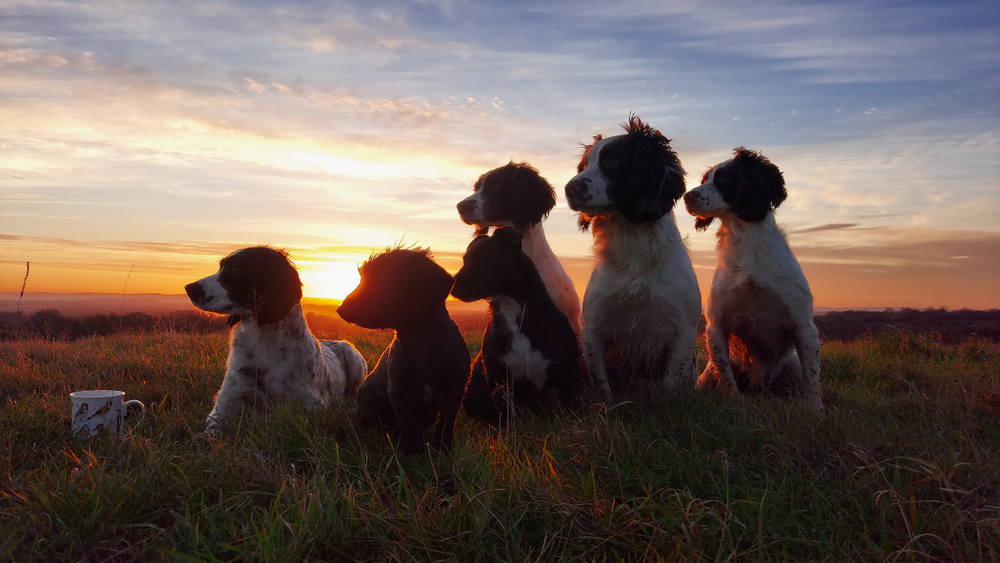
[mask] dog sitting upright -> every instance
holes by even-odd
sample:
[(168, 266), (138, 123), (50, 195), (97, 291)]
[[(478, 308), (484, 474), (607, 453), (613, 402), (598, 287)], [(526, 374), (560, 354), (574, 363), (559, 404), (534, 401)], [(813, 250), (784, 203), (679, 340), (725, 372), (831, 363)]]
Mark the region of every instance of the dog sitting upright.
[(396, 330), (395, 337), (361, 387), (358, 396), (358, 412), (361, 422), (367, 425), (395, 427), (400, 437), (404, 453), (413, 455), (422, 452), (424, 431), (438, 420), (432, 444), (435, 448), (451, 447), (455, 421), (469, 378), (471, 359), (465, 340), (445, 308), (445, 301), (453, 285), (453, 277), (433, 261), (427, 250), (395, 248), (373, 256), (359, 268), (361, 280), (358, 286), (340, 305), (338, 312), (345, 321), (367, 328)]
[(243, 248), (222, 259), (217, 273), (187, 285), (185, 289), (193, 305), (202, 310), (230, 315), (229, 324), (233, 327), (225, 376), (207, 420), (207, 431), (216, 432), (246, 407), (265, 407), (272, 400), (285, 397), (298, 401), (310, 408), (326, 405), (356, 393), (367, 371), (367, 363), (353, 346), (345, 341), (318, 341), (308, 329), (300, 303), (302, 294), (300, 277), (285, 253), (265, 246)]
[(575, 408), (580, 405), (581, 382), (578, 368), (579, 352), (576, 336), (568, 320), (551, 299), (537, 270), (530, 259), (521, 249), (522, 236), (516, 229), (497, 228), (491, 236), (479, 235), (470, 243), (463, 259), (463, 266), (456, 274), (452, 295), (465, 302), (489, 298), (489, 316), (480, 354), (475, 361), (463, 405), (469, 416), (495, 424), (506, 422), (507, 406), (501, 390), (509, 387), (514, 402), (540, 408), (547, 390), (555, 388), (564, 404)]
[(477, 234), (488, 234), (490, 227), (512, 227), (523, 234), (522, 250), (531, 260), (538, 272), (552, 300), (568, 319), (578, 339), (581, 331), (581, 308), (579, 296), (573, 284), (546, 239), (542, 225), (543, 220), (554, 206), (556, 201), (554, 189), (539, 173), (536, 169), (527, 163), (516, 163), (512, 162), (487, 172), (478, 179), (474, 186), (475, 193), (459, 202), (457, 208), (464, 223), (477, 226)]
[(609, 137), (595, 136), (593, 144), (586, 146), (576, 175), (564, 188), (570, 208), (579, 211), (580, 228), (593, 230), (595, 264), (583, 300), (584, 327), (582, 343), (588, 369), (608, 405), (613, 403), (610, 374), (621, 380), (630, 375), (659, 379), (669, 388), (693, 387), (695, 379), (697, 327), (701, 314), (700, 292), (689, 253), (676, 225), (673, 207), (685, 191), (684, 170), (667, 137), (633, 115), (624, 126), (625, 134)]
[(783, 177), (778, 167), (758, 153), (739, 146), (732, 159), (712, 167), (705, 175), (701, 185), (684, 195), (688, 212), (696, 217), (696, 228), (703, 231), (718, 217), (722, 224), (717, 233), (719, 259), (706, 309), (709, 362), (698, 381), (699, 387), (723, 386), (743, 392), (757, 392), (766, 389), (778, 395), (803, 395), (810, 409), (823, 409), (820, 391), (820, 341), (813, 320), (813, 302), (808, 283), (781, 230), (775, 222), (774, 210), (788, 197)]

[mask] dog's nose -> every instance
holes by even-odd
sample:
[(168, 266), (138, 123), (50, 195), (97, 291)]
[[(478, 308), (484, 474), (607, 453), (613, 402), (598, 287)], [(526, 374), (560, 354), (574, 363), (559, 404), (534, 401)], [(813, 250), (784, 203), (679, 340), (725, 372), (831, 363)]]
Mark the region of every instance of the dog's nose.
[(692, 203), (695, 198), (693, 192), (688, 191), (690, 192), (685, 193), (683, 197), (686, 204), (689, 205)]
[(582, 203), (592, 199), (588, 192), (589, 188), (587, 181), (582, 179), (573, 179), (565, 186), (565, 192), (567, 199), (576, 203)]
[(474, 200), (466, 199), (461, 201), (457, 204), (457, 208), (460, 215), (464, 217), (472, 214), (476, 210), (478, 203)]
[(203, 301), (205, 294), (204, 290), (198, 281), (185, 285), (185, 290), (192, 303), (197, 304)]

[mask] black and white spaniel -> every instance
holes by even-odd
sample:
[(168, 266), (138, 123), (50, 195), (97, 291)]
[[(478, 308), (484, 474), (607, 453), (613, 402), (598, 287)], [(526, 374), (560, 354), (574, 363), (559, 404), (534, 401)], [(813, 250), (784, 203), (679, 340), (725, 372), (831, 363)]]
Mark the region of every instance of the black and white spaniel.
[(363, 425), (392, 428), (398, 432), (403, 450), (406, 454), (419, 454), (423, 449), (425, 430), (437, 421), (432, 444), (434, 448), (448, 448), (452, 445), (454, 425), (469, 378), (471, 357), (462, 334), (448, 313), (445, 303), (454, 283), (452, 276), (432, 260), (429, 251), (420, 249), (392, 248), (372, 257), (359, 268), (361, 279), (356, 289), (346, 297), (338, 309), (338, 314), (346, 321), (366, 328), (395, 330), (396, 335), (358, 391), (358, 416)]
[(698, 380), (699, 387), (726, 386), (733, 391), (752, 392), (766, 389), (780, 395), (801, 394), (811, 409), (823, 409), (820, 391), (820, 341), (813, 320), (813, 299), (806, 279), (781, 230), (775, 222), (774, 211), (787, 197), (783, 175), (778, 168), (759, 153), (738, 147), (733, 158), (715, 166), (706, 173), (701, 185), (684, 195), (688, 212), (696, 218), (696, 229), (705, 230), (716, 217), (722, 221), (717, 236), (718, 261), (707, 306), (707, 336), (710, 362)]
[(456, 274), (452, 295), (464, 302), (489, 299), (489, 315), (480, 353), (475, 360), (463, 404), (469, 416), (494, 424), (505, 424), (509, 413), (505, 393), (516, 402), (539, 410), (549, 389), (556, 391), (564, 405), (573, 408), (580, 406), (581, 384), (579, 370), (579, 348), (575, 333), (567, 318), (554, 304), (536, 268), (521, 248), (522, 234), (513, 228), (503, 227), (495, 230), (492, 236), (479, 235), (470, 244), (463, 258), (463, 266)]
[(300, 303), (302, 292), (298, 273), (284, 252), (264, 246), (240, 249), (222, 259), (217, 273), (187, 285), (185, 290), (194, 306), (205, 311), (230, 315), (229, 324), (233, 327), (225, 376), (207, 420), (207, 432), (217, 432), (221, 425), (230, 421), (244, 408), (263, 408), (276, 399), (286, 398), (295, 400), (310, 408), (324, 406), (356, 393), (367, 372), (366, 361), (351, 344), (345, 341), (319, 341), (309, 332)]
[(673, 207), (685, 191), (684, 170), (664, 135), (632, 115), (622, 135), (604, 138), (599, 135), (586, 148), (576, 176), (567, 183), (565, 190), (570, 207), (580, 212), (579, 219), (582, 230), (592, 229), (594, 240), (595, 265), (583, 299), (583, 346), (589, 371), (609, 405), (613, 399), (609, 379), (609, 359), (620, 374), (631, 373), (659, 379), (669, 387), (693, 385), (696, 373), (695, 350), (698, 323), (701, 313), (700, 293), (689, 254), (677, 228)]
[(573, 284), (549, 244), (543, 231), (542, 222), (556, 203), (554, 188), (528, 163), (511, 163), (482, 174), (474, 186), (474, 193), (457, 204), (458, 211), (463, 222), (477, 227), (477, 234), (487, 234), (490, 227), (512, 227), (522, 233), (522, 250), (532, 261), (539, 273), (552, 300), (568, 319), (578, 337), (581, 329), (581, 309), (579, 297)]

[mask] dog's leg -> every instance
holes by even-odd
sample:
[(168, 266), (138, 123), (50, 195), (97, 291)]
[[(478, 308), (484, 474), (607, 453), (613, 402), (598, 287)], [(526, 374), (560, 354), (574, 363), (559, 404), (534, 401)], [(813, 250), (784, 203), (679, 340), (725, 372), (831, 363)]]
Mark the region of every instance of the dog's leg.
[(482, 353), (479, 354), (473, 365), (471, 375), (466, 388), (462, 404), (466, 413), (474, 419), (484, 421), (492, 425), (498, 424), (500, 416), (497, 410), (491, 393), (494, 388), (487, 380), (485, 365)]
[(584, 329), (583, 336), (583, 347), (588, 369), (594, 382), (598, 389), (602, 399), (607, 406), (612, 406), (614, 399), (610, 386), (608, 374), (605, 339), (594, 331)]
[(732, 369), (729, 356), (727, 335), (721, 330), (710, 323), (706, 330), (708, 343), (709, 363), (699, 378), (697, 384), (698, 388), (710, 388), (716, 382), (712, 380), (713, 376), (718, 378), (718, 384), (727, 387), (733, 395), (738, 395), (739, 392)]
[(692, 328), (689, 333), (678, 336), (677, 342), (671, 353), (663, 380), (663, 384), (669, 389), (674, 389), (691, 386), (694, 382), (696, 377), (696, 329)]
[(819, 381), (821, 365), (820, 345), (818, 331), (813, 323), (809, 322), (807, 326), (800, 328), (796, 333), (797, 337), (796, 348), (802, 366), (803, 386), (803, 393), (807, 406), (814, 411), (822, 411), (823, 407)]
[(216, 396), (213, 408), (206, 420), (206, 432), (216, 434), (221, 430), (221, 426), (238, 415), (240, 411), (246, 403), (247, 398), (257, 395), (252, 381), (247, 382), (247, 376), (240, 372), (227, 371), (222, 384)]
[(550, 384), (555, 388), (559, 395), (562, 405), (575, 411), (579, 410), (581, 406), (581, 394), (582, 390), (578, 367), (578, 363), (575, 358), (567, 358), (567, 361), (563, 363), (557, 363), (549, 366), (549, 374), (548, 379)]

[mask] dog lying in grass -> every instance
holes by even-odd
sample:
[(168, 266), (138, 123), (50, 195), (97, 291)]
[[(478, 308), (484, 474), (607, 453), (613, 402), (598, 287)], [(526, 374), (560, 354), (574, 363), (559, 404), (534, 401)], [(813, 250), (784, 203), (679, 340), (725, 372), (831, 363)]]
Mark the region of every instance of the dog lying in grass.
[(574, 408), (580, 405), (581, 382), (579, 371), (580, 355), (575, 332), (567, 318), (552, 300), (538, 271), (521, 247), (522, 235), (516, 229), (505, 227), (496, 229), (492, 236), (479, 235), (470, 243), (463, 259), (463, 266), (456, 274), (452, 295), (464, 302), (489, 299), (489, 315), (480, 353), (475, 361), (463, 405), (469, 416), (495, 424), (507, 422), (508, 406), (503, 395), (507, 388), (515, 403), (540, 409), (547, 391), (554, 389), (564, 404)]
[(340, 305), (337, 312), (346, 321), (367, 328), (396, 330), (395, 337), (361, 387), (358, 397), (358, 416), (363, 425), (396, 428), (405, 454), (417, 454), (423, 450), (425, 430), (437, 421), (432, 444), (434, 448), (451, 448), (455, 421), (469, 378), (471, 358), (463, 337), (445, 308), (445, 302), (454, 282), (453, 277), (432, 260), (428, 250), (393, 248), (372, 257), (359, 268), (361, 280), (358, 286)]
[(324, 406), (355, 394), (367, 371), (366, 361), (348, 341), (319, 341), (309, 332), (300, 303), (302, 295), (300, 277), (285, 252), (262, 246), (241, 249), (222, 259), (217, 273), (187, 285), (185, 289), (193, 305), (201, 310), (230, 315), (229, 324), (233, 327), (225, 377), (207, 421), (207, 431), (213, 433), (237, 416), (244, 407), (261, 408), (280, 398), (291, 398), (310, 408)]

